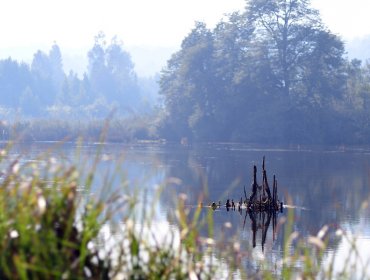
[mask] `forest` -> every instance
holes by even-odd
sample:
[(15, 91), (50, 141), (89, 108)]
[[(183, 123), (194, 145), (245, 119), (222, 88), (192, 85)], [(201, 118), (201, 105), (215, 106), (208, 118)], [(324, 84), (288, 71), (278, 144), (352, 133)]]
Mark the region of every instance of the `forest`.
[(152, 108), (156, 98), (156, 78), (139, 78), (134, 70), (134, 64), (129, 53), (123, 49), (123, 43), (115, 37), (108, 43), (104, 33), (100, 32), (95, 38), (95, 43), (88, 53), (88, 68), (81, 78), (74, 72), (64, 73), (62, 55), (59, 47), (55, 42), (48, 53), (39, 50), (35, 53), (31, 64), (15, 61), (10, 58), (0, 61), (0, 93), (2, 97), (0, 101), (0, 116), (7, 120), (14, 118), (29, 119), (37, 119), (74, 120), (78, 119), (83, 120), (104, 119), (114, 110), (119, 118), (139, 113), (148, 113)]
[(160, 92), (164, 97), (166, 113), (163, 126), (166, 138), (188, 137), (198, 141), (229, 141), (263, 143), (341, 144), (362, 144), (369, 143), (369, 128), (370, 66), (368, 62), (347, 59), (344, 42), (336, 35), (331, 33), (322, 22), (318, 12), (310, 7), (308, 1), (250, 1), (244, 13), (231, 14), (227, 21), (222, 21), (212, 31), (202, 23), (198, 23), (182, 43), (181, 50), (173, 55), (161, 77)]
[[(259, 0), (246, 2), (245, 10), (231, 14), (211, 29), (201, 22), (196, 22), (193, 28), (183, 40), (180, 49), (172, 55), (158, 77), (143, 79), (138, 78), (129, 53), (125, 51), (121, 42), (116, 37), (108, 44), (102, 32), (96, 36), (94, 45), (88, 53), (88, 69), (82, 78), (72, 72), (67, 74), (63, 72), (61, 51), (56, 43), (48, 53), (36, 51), (31, 65), (10, 59), (0, 60), (0, 117), (5, 120), (35, 122), (55, 120), (57, 126), (63, 121), (76, 121), (96, 122), (109, 116), (114, 110), (114, 118), (135, 124), (134, 119), (140, 119), (140, 133), (132, 138), (165, 139), (169, 141), (178, 141), (185, 138), (191, 142), (241, 142), (271, 144), (370, 144), (370, 62), (357, 59), (348, 59), (344, 41), (325, 26), (318, 11), (312, 8), (308, 0), (286, 1)], [(150, 132), (142, 132), (148, 128)]]

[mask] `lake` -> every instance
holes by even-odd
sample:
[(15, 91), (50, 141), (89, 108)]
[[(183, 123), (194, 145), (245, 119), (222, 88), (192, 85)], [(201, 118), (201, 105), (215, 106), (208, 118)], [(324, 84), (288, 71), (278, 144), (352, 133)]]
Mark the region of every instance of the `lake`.
[[(180, 194), (186, 194), (188, 206), (193, 212), (200, 201), (205, 205), (222, 200), (222, 206), (228, 198), (238, 201), (244, 196), (243, 187), (246, 186), (248, 196), (251, 191), (253, 164), (258, 166), (258, 182), (261, 183), (262, 175), (261, 167), (263, 155), (266, 157), (266, 168), (271, 188), (273, 174), (277, 177), (279, 198), (286, 206), (283, 212), (274, 217), (266, 214), (250, 215), (245, 212), (220, 210), (213, 211), (215, 238), (220, 237), (227, 229), (229, 236), (236, 236), (242, 249), (251, 249), (255, 257), (253, 262), (246, 258), (241, 262), (246, 270), (260, 270), (259, 260), (267, 262), (278, 268), (283, 252), (284, 231), (280, 227), (281, 219), (287, 216), (288, 208), (294, 215), (293, 230), (305, 237), (317, 234), (325, 225), (329, 226), (330, 237), (325, 253), (326, 259), (336, 254), (338, 270), (345, 259), (349, 244), (335, 237), (335, 233), (339, 230), (356, 234), (361, 249), (359, 254), (365, 259), (369, 259), (370, 237), (370, 210), (366, 203), (370, 198), (370, 148), (324, 147), (306, 147), (300, 146), (274, 147), (240, 144), (201, 144), (188, 146), (173, 144), (147, 143), (136, 144), (80, 144), (35, 143), (14, 145), (9, 157), (15, 158), (20, 155), (21, 162), (35, 161), (40, 153), (50, 150), (49, 155), (56, 159), (71, 162), (76, 160), (77, 149), (80, 154), (80, 161), (87, 164), (93, 161), (98, 149), (102, 149), (100, 156), (102, 160), (96, 172), (96, 180), (92, 191), (98, 193), (100, 188), (104, 183), (104, 175), (109, 171), (112, 175), (117, 168), (128, 182), (127, 187), (123, 187), (120, 178), (113, 181), (112, 188), (118, 191), (125, 189), (126, 191), (145, 190), (148, 196), (152, 196), (160, 186), (165, 185), (155, 215), (157, 223), (177, 227), (172, 218), (177, 198)], [(208, 208), (203, 208), (200, 217), (206, 217)], [(207, 235), (207, 231), (203, 229), (202, 234)]]

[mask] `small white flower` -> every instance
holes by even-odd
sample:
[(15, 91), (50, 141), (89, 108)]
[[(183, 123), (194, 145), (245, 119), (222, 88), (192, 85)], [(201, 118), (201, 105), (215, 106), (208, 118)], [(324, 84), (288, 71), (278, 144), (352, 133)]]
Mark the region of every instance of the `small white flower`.
[(15, 163), (12, 168), (12, 173), (17, 174), (15, 173), (19, 173), (18, 172), (20, 168), (20, 167), (19, 163)]
[(95, 256), (91, 259), (91, 263), (95, 265), (98, 265), (99, 261), (99, 259)]
[(88, 279), (89, 278), (93, 275), (92, 274), (91, 270), (87, 267), (85, 265), (84, 269), (85, 275)]
[(130, 219), (128, 219), (126, 223), (127, 227), (128, 230), (132, 230), (134, 226), (134, 222)]
[(87, 243), (87, 246), (88, 250), (93, 251), (94, 251), (95, 247), (94, 243), (90, 241)]
[(323, 241), (320, 239), (314, 236), (309, 236), (308, 238), (308, 242), (314, 245), (320, 249), (323, 250), (325, 249), (325, 245)]
[(318, 233), (317, 236), (319, 239), (323, 239), (327, 232), (329, 228), (326, 224)]
[(211, 246), (215, 244), (215, 243), (214, 239), (210, 238), (208, 238), (205, 240), (207, 245)]
[(198, 277), (196, 273), (194, 272), (196, 271), (191, 270), (189, 273), (189, 279), (192, 280), (198, 280)]
[(236, 252), (240, 251), (240, 247), (241, 247), (239, 242), (235, 242), (233, 248), (234, 246), (234, 251), (238, 251)]
[(46, 202), (45, 198), (41, 195), (39, 195), (37, 202), (39, 212), (42, 214), (45, 212), (46, 208)]
[(227, 222), (223, 225), (227, 228), (232, 228), (232, 224), (229, 222)]
[(12, 239), (15, 239), (19, 237), (19, 233), (15, 230), (12, 230), (9, 235), (10, 235), (11, 240)]

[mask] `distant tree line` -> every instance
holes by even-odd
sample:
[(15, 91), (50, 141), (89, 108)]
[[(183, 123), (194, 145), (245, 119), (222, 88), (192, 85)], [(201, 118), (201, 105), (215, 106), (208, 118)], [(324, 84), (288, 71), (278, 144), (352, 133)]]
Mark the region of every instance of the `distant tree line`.
[[(114, 110), (116, 116), (126, 116), (150, 111), (156, 97), (151, 89), (157, 85), (155, 78), (139, 80), (134, 70), (134, 66), (129, 53), (124, 50), (121, 42), (114, 37), (108, 45), (104, 33), (99, 33), (95, 39), (95, 43), (88, 53), (88, 69), (81, 79), (72, 71), (65, 75), (63, 69), (63, 64), (61, 51), (58, 45), (54, 44), (48, 53), (39, 50), (35, 53), (31, 64), (21, 63), (10, 58), (0, 61), (0, 119), (15, 119), (44, 118), (48, 119), (52, 118), (66, 120), (105, 118)], [(143, 88), (140, 83), (145, 84)]]
[(351, 61), (347, 59), (343, 41), (324, 26), (317, 10), (311, 8), (309, 0), (257, 0), (247, 2), (245, 11), (232, 14), (226, 20), (220, 21), (214, 29), (208, 29), (204, 23), (198, 22), (182, 43), (180, 50), (173, 54), (162, 74), (160, 82), (160, 93), (164, 99), (164, 115), (160, 129), (161, 135), (168, 139), (178, 140), (184, 137), (196, 141), (236, 141), (266, 143), (290, 143), (323, 144), (370, 143), (370, 65), (355, 59)]
[[(97, 35), (93, 46), (88, 53), (88, 69), (82, 78), (73, 72), (64, 73), (61, 51), (55, 43), (48, 53), (36, 52), (30, 65), (10, 59), (0, 60), (0, 120), (47, 119), (46, 123), (35, 122), (22, 124), (31, 132), (28, 139), (40, 139), (42, 131), (35, 126), (45, 129), (53, 127), (53, 140), (62, 135), (75, 134), (81, 131), (88, 135), (94, 134), (87, 123), (67, 126), (52, 120), (75, 121), (88, 121), (107, 118), (112, 111), (119, 119), (127, 119), (120, 124), (130, 124), (129, 128), (114, 136), (115, 141), (119, 141), (119, 135), (126, 139), (149, 138), (163, 138), (176, 141), (185, 138), (189, 141), (226, 141), (291, 144), (370, 144), (370, 64), (356, 59), (350, 61), (346, 56), (344, 42), (324, 26), (317, 10), (311, 8), (309, 0), (258, 0), (246, 2), (246, 10), (232, 14), (210, 30), (204, 23), (197, 22), (189, 34), (184, 38), (180, 50), (173, 54), (160, 76), (159, 93), (162, 103), (157, 103), (157, 78), (141, 79), (137, 76), (129, 53), (124, 50), (121, 42), (115, 37), (108, 44), (103, 33)], [(5, 139), (10, 127), (0, 122), (1, 137)], [(44, 141), (50, 135), (45, 133)]]

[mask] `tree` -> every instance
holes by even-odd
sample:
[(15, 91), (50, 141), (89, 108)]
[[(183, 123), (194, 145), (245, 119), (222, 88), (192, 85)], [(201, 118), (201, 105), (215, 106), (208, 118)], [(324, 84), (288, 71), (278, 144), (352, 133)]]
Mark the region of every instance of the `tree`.
[(264, 119), (263, 114), (267, 119), (271, 110), (264, 110), (264, 104), (273, 103), (276, 95), (274, 93), (276, 81), (268, 55), (267, 47), (254, 40), (254, 28), (246, 19), (245, 14), (234, 13), (230, 16), (228, 21), (224, 21), (218, 24), (214, 30), (214, 48), (213, 61), (214, 80), (212, 84), (212, 91), (217, 92), (214, 96), (215, 112), (214, 116), (217, 124), (214, 128), (219, 130), (218, 135), (222, 140), (233, 141), (254, 141), (250, 138), (257, 134), (262, 135), (258, 130), (271, 130), (260, 124)]
[(10, 58), (0, 61), (0, 105), (11, 108), (15, 109), (19, 104), (19, 99), (23, 92), (27, 86), (31, 85), (32, 81), (29, 66), (24, 63), (20, 63)]
[(344, 53), (345, 53), (344, 45), (340, 38), (324, 30), (318, 30), (312, 34), (312, 47), (302, 55), (296, 80), (301, 89), (304, 87), (304, 90), (296, 90), (296, 95), (301, 94), (300, 99), (306, 98), (305, 102), (310, 105), (325, 108), (327, 111), (332, 105), (334, 100), (340, 101), (344, 97), (345, 85), (346, 81)]
[(211, 61), (213, 45), (212, 40), (212, 34), (204, 23), (198, 22), (188, 36), (183, 40), (180, 51), (174, 54), (167, 64), (167, 66), (163, 72), (160, 82), (161, 89), (160, 94), (164, 96), (166, 109), (169, 116), (166, 122), (168, 129), (171, 133), (170, 138), (176, 138), (197, 136), (197, 133), (207, 134), (208, 121), (212, 113), (212, 103), (210, 102), (212, 93), (209, 89), (209, 86), (212, 81), (211, 74), (212, 74)]
[(106, 89), (107, 74), (108, 72), (106, 68), (105, 59), (105, 50), (106, 44), (105, 37), (104, 33), (100, 32), (95, 38), (95, 42), (93, 47), (88, 53), (88, 76), (94, 95), (94, 99), (99, 96), (104, 96)]
[(95, 39), (95, 44), (88, 54), (89, 61), (88, 70), (88, 75), (95, 98), (105, 99), (107, 103), (113, 106), (119, 107), (122, 114), (127, 113), (127, 111), (135, 111), (137, 108), (140, 101), (140, 97), (139, 88), (137, 84), (137, 78), (134, 69), (134, 65), (129, 54), (123, 50), (122, 43), (117, 40), (117, 38), (113, 38), (108, 46), (106, 42), (104, 33), (99, 33)]
[(19, 103), (22, 110), (22, 113), (26, 115), (27, 116), (39, 116), (42, 111), (42, 105), (39, 100), (38, 96), (33, 93), (31, 88), (29, 86), (25, 88), (20, 97)]
[(248, 20), (255, 28), (255, 40), (261, 41), (268, 45), (269, 57), (273, 62), (275, 73), (279, 81), (278, 87), (289, 97), (292, 84), (295, 80), (299, 66), (303, 58), (310, 50), (314, 43), (312, 34), (317, 30), (323, 30), (318, 11), (309, 7), (309, 0), (257, 0), (255, 1), (248, 1), (246, 13)]
[[(342, 113), (352, 124), (352, 131), (350, 131), (354, 142), (367, 143), (370, 136), (370, 63), (364, 63), (360, 60), (354, 59), (347, 62), (346, 69), (346, 83), (345, 98), (342, 107)], [(345, 134), (349, 134), (347, 130)]]
[(57, 98), (60, 93), (65, 76), (63, 69), (62, 62), (62, 58), (60, 50), (58, 45), (54, 44), (48, 55), (40, 50), (35, 53), (32, 62), (31, 66), (31, 70), (34, 82), (32, 92), (38, 96), (42, 105), (49, 106), (54, 104)]
[(55, 43), (54, 43), (48, 55), (51, 72), (50, 75), (54, 88), (54, 89), (57, 93), (61, 90), (63, 82), (64, 82), (65, 78), (65, 74), (63, 68), (63, 64), (61, 52), (59, 46)]
[(273, 119), (280, 119), (279, 130), (282, 139), (288, 139), (296, 142), (305, 141), (325, 142), (334, 137), (340, 129), (332, 125), (335, 117), (338, 113), (336, 107), (343, 97), (345, 81), (344, 68), (344, 48), (343, 43), (339, 38), (328, 31), (322, 23), (318, 11), (310, 7), (310, 0), (258, 0), (248, 2), (246, 13), (248, 20), (254, 27), (254, 42), (260, 42), (260, 46), (267, 46), (268, 58), (277, 82), (274, 91), (280, 99), (276, 106), (276, 115)]
[(83, 82), (78, 78), (77, 74), (72, 71), (70, 71), (68, 75), (69, 76), (66, 76), (61, 87), (61, 91), (59, 96), (58, 97), (58, 101), (57, 103), (61, 105), (67, 105), (75, 107), (88, 104), (90, 100), (87, 97), (86, 91), (84, 87)]
[(159, 92), (163, 95), (167, 117), (164, 122), (167, 132), (178, 138), (185, 136), (201, 140), (262, 142), (326, 142), (339, 134), (341, 127), (333, 125), (335, 119), (342, 116), (338, 105), (343, 103), (346, 78), (343, 42), (322, 25), (318, 12), (309, 6), (309, 0), (257, 0), (248, 2), (246, 12), (230, 14), (228, 20), (220, 22), (212, 32), (199, 22), (182, 43), (181, 50), (173, 55), (162, 75)]

